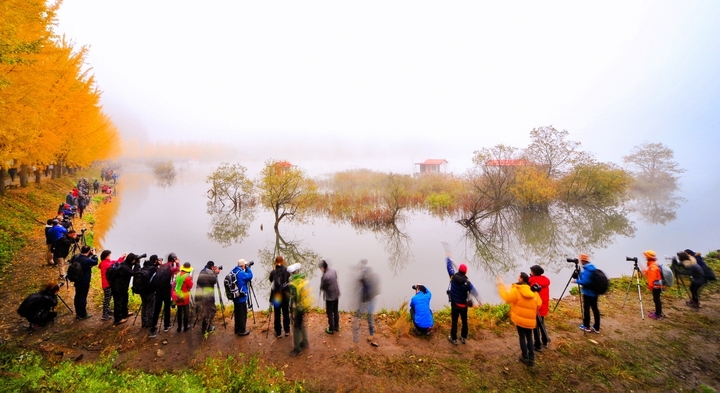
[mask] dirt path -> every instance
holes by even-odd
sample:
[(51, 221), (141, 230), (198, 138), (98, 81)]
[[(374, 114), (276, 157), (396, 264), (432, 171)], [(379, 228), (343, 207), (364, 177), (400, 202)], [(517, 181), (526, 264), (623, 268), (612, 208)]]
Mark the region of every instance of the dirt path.
[[(536, 367), (529, 369), (517, 361), (519, 350), (514, 327), (506, 321), (491, 329), (471, 328), (471, 336), (466, 345), (454, 346), (447, 342), (448, 326), (442, 320), (432, 336), (419, 338), (407, 334), (406, 323), (398, 323), (393, 316), (377, 316), (376, 347), (366, 341), (367, 327), (363, 323), (359, 344), (352, 341), (352, 315), (343, 313), (340, 334), (324, 334), (326, 320), (323, 313), (313, 313), (308, 320), (310, 347), (299, 357), (291, 358), (292, 336), (275, 339), (272, 332), (266, 336), (267, 317), (259, 312), (247, 323), (252, 333), (244, 338), (233, 335), (233, 321), (226, 318), (227, 330), (220, 317), (216, 319), (217, 331), (204, 340), (198, 327), (186, 333), (162, 332), (155, 338), (147, 338), (147, 330), (131, 323), (116, 327), (100, 319), (100, 308), (91, 304), (92, 319), (78, 322), (61, 304), (56, 324), (35, 332), (27, 332), (25, 323), (15, 311), (22, 299), (44, 280), (57, 277), (57, 271), (43, 266), (43, 235), (40, 227), (30, 243), (7, 271), (0, 286), (0, 338), (43, 351), (51, 359), (72, 359), (83, 362), (95, 361), (103, 354), (118, 350), (117, 366), (137, 368), (153, 372), (178, 370), (203, 362), (208, 356), (221, 357), (232, 355), (242, 360), (253, 354), (284, 371), (288, 378), (301, 381), (312, 391), (405, 391), (542, 390), (639, 391), (699, 390), (705, 387), (720, 388), (720, 338), (717, 327), (720, 320), (719, 294), (716, 288), (707, 289), (703, 295), (703, 307), (699, 310), (687, 308), (684, 301), (669, 293), (665, 297), (666, 320), (641, 319), (636, 295), (633, 291), (624, 307), (625, 288), (617, 289), (601, 299), (602, 334), (585, 334), (576, 327), (580, 323), (578, 298), (571, 296), (563, 300), (560, 308), (546, 319), (552, 341), (549, 348), (538, 354)], [(72, 307), (73, 289), (62, 288), (61, 296)], [(648, 296), (644, 300), (645, 313), (651, 310), (652, 300)]]

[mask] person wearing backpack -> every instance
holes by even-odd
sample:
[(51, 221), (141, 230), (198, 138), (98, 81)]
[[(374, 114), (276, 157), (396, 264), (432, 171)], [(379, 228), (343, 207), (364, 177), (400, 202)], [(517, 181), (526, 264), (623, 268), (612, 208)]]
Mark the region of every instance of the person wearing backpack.
[[(164, 326), (163, 331), (167, 333), (172, 326), (171, 314), (172, 300), (171, 296), (172, 284), (172, 279), (179, 271), (179, 259), (175, 253), (170, 253), (167, 258), (167, 262), (163, 264), (161, 263), (156, 272), (156, 276), (152, 281), (151, 287), (154, 291), (155, 295), (155, 303), (149, 338), (153, 338), (157, 336), (158, 330), (158, 324), (161, 310), (163, 314)], [(158, 260), (162, 263), (162, 258)]]
[(247, 314), (248, 310), (247, 305), (247, 301), (249, 293), (248, 288), (248, 283), (253, 279), (253, 273), (250, 266), (245, 259), (239, 259), (236, 267), (229, 273), (234, 275), (236, 279), (238, 290), (238, 296), (233, 299), (234, 305), (234, 314), (235, 324), (234, 333), (239, 336), (247, 336), (250, 332), (247, 328)]
[[(673, 257), (673, 266), (677, 268), (675, 270), (678, 274), (691, 276), (691, 286), (690, 284), (691, 299), (685, 303), (692, 308), (700, 308), (699, 297), (699, 289), (708, 282), (707, 278), (703, 269), (696, 261), (695, 257), (685, 252), (677, 252), (677, 259)], [(678, 265), (678, 258), (682, 262)]]
[(217, 282), (217, 275), (219, 274), (220, 270), (215, 266), (214, 261), (208, 261), (205, 267), (199, 272), (197, 282), (196, 301), (201, 305), (202, 325), (202, 334), (208, 333), (214, 331), (213, 321), (216, 311), (215, 289)]
[(190, 292), (193, 286), (193, 280), (192, 275), (193, 269), (189, 262), (185, 262), (176, 277), (175, 285), (173, 289), (172, 296), (177, 308), (177, 315), (176, 315), (178, 326), (177, 333), (190, 331), (189, 318)]
[(110, 307), (110, 302), (112, 298), (112, 291), (106, 275), (108, 269), (116, 263), (122, 263), (127, 255), (123, 254), (119, 259), (114, 261), (110, 259), (111, 254), (111, 250), (103, 250), (100, 255), (100, 261), (99, 265), (101, 281), (101, 285), (103, 292), (102, 320), (108, 320), (113, 319), (113, 311)]
[(149, 259), (144, 262), (142, 268), (134, 274), (133, 281), (133, 292), (140, 295), (141, 299), (141, 328), (151, 328), (155, 325), (152, 324), (153, 320), (155, 304), (155, 291), (151, 289), (151, 284), (156, 274), (159, 264), (158, 255), (152, 254)]
[(458, 323), (459, 318), (462, 323), (460, 340), (464, 345), (468, 335), (468, 324), (467, 319), (469, 302), (467, 297), (471, 294), (477, 298), (478, 295), (476, 290), (466, 275), (468, 267), (464, 264), (460, 264), (456, 273), (451, 257), (448, 252), (446, 255), (446, 266), (448, 274), (450, 278), (449, 294), (449, 298), (451, 305), (451, 330), (450, 334), (447, 338), (450, 343), (454, 345), (458, 345), (457, 337)]
[[(581, 262), (581, 272), (576, 281), (582, 288), (581, 289), (583, 305), (583, 323), (578, 327), (585, 332), (589, 332), (600, 333), (600, 314), (598, 306), (598, 295), (592, 288), (592, 277), (596, 267), (589, 260), (589, 256), (586, 254), (580, 254), (579, 258)], [(594, 324), (590, 327), (590, 311), (592, 310), (594, 320)]]
[(17, 311), (20, 316), (27, 319), (32, 330), (37, 330), (41, 327), (53, 322), (57, 315), (54, 309), (57, 304), (57, 295), (60, 289), (60, 285), (53, 281), (48, 281), (41, 290), (28, 296), (21, 304)]
[[(290, 336), (289, 295), (288, 289), (290, 275), (287, 270), (284, 258), (280, 255), (275, 257), (274, 270), (270, 272), (269, 279), (271, 286), (270, 302), (272, 303), (274, 311), (274, 330), (276, 338), (281, 339), (283, 330), (286, 336)], [(281, 316), (282, 318), (282, 326), (281, 323)]]
[(648, 288), (652, 293), (655, 307), (655, 311), (648, 314), (648, 317), (652, 319), (659, 320), (663, 319), (665, 316), (662, 311), (662, 304), (661, 295), (664, 288), (662, 273), (657, 263), (656, 253), (650, 249), (644, 252), (647, 263), (647, 268), (644, 272), (647, 282)]
[(60, 239), (55, 240), (52, 246), (53, 258), (55, 265), (59, 267), (59, 278), (63, 281), (66, 277), (66, 259), (70, 252), (71, 246), (79, 241), (76, 233), (73, 229), (69, 231), (59, 238)]
[(138, 263), (139, 259), (134, 253), (129, 253), (123, 262), (109, 268), (106, 274), (110, 284), (114, 303), (114, 325), (122, 324), (127, 322), (127, 318), (135, 314), (128, 311), (129, 290), (130, 282), (135, 271), (138, 270)]
[[(78, 264), (80, 269), (78, 280), (74, 281), (75, 287), (74, 305), (77, 320), (84, 320), (93, 316), (87, 313), (87, 298), (90, 286), (92, 272), (92, 268), (98, 265), (98, 257), (94, 254), (94, 250), (86, 245), (81, 248), (80, 254), (75, 257), (71, 262), (71, 266)], [(70, 268), (67, 272), (70, 273)]]

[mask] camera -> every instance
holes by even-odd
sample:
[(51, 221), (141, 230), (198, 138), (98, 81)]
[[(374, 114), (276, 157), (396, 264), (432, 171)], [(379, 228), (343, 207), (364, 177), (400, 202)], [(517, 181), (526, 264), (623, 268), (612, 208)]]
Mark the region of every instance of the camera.
[(417, 285), (412, 285), (412, 289), (415, 290), (417, 290)]
[(254, 265), (254, 261), (251, 261), (247, 263), (247, 266), (250, 267)]
[(535, 283), (530, 288), (532, 292), (540, 292), (542, 288), (539, 284)]
[(578, 263), (578, 259), (576, 258), (567, 258), (566, 261), (570, 263)]
[(626, 261), (632, 261), (636, 263), (638, 262), (638, 261), (637, 257), (626, 257)]
[(221, 264), (220, 266), (216, 266), (218, 270), (223, 270), (223, 266)]
[(66, 282), (60, 282), (56, 285), (58, 285), (58, 288), (62, 287), (65, 283)]
[(142, 254), (136, 257), (139, 259), (142, 259), (147, 257), (147, 254), (145, 253), (143, 254)]
[(81, 231), (82, 235), (83, 234), (86, 232), (87, 228), (82, 228)]

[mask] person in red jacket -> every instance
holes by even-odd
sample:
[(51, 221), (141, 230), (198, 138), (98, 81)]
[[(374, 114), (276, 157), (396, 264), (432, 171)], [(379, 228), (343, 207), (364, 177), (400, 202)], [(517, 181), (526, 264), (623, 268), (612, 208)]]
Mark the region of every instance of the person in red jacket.
[(540, 265), (535, 265), (530, 268), (531, 273), (529, 279), (529, 285), (532, 287), (535, 283), (541, 288), (539, 295), (542, 301), (542, 304), (538, 311), (536, 328), (533, 330), (534, 340), (534, 348), (536, 352), (541, 352), (543, 347), (547, 348), (550, 341), (544, 323), (544, 317), (548, 314), (549, 306), (549, 302), (550, 290), (549, 292), (550, 280), (544, 275), (544, 270)]
[(193, 280), (192, 275), (193, 269), (189, 262), (185, 262), (176, 277), (176, 282), (172, 292), (174, 301), (177, 306), (177, 318), (178, 324), (177, 331), (178, 333), (182, 331), (186, 332), (190, 330), (189, 319), (190, 291), (193, 286)]
[(647, 278), (648, 288), (652, 293), (655, 306), (655, 311), (648, 314), (649, 318), (659, 320), (663, 319), (664, 315), (662, 311), (662, 305), (661, 294), (664, 288), (663, 284), (661, 268), (657, 265), (656, 253), (651, 250), (646, 250), (644, 254), (647, 261), (647, 268), (644, 272)]
[(116, 263), (122, 263), (127, 255), (123, 254), (119, 259), (114, 261), (110, 259), (111, 254), (111, 250), (103, 250), (100, 256), (101, 261), (98, 266), (100, 270), (101, 284), (103, 292), (103, 313), (101, 319), (104, 320), (109, 320), (113, 319), (113, 312), (110, 307), (110, 301), (112, 298), (112, 293), (109, 281), (107, 280), (106, 273), (111, 266)]

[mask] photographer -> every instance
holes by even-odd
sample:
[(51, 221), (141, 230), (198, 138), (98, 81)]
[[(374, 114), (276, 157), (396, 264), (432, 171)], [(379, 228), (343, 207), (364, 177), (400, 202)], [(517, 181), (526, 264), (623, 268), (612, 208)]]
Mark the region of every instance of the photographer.
[(75, 257), (75, 261), (79, 262), (82, 269), (82, 277), (79, 281), (75, 282), (75, 292), (74, 303), (77, 320), (84, 320), (93, 316), (88, 314), (86, 309), (87, 305), (87, 298), (90, 286), (92, 272), (92, 268), (98, 264), (98, 257), (93, 253), (96, 251), (88, 246), (83, 246), (81, 249), (80, 254)]
[(172, 306), (171, 298), (172, 280), (179, 270), (179, 259), (175, 253), (170, 253), (167, 259), (167, 263), (162, 264), (158, 267), (155, 278), (152, 281), (151, 287), (154, 291), (155, 295), (155, 304), (153, 312), (153, 316), (149, 338), (157, 337), (159, 317), (162, 310), (164, 322), (164, 332), (168, 332), (172, 325), (170, 310)]
[[(144, 262), (139, 274), (135, 274), (133, 278), (133, 291), (141, 296), (141, 324), (142, 328), (149, 328), (153, 327), (152, 323), (153, 319), (155, 303), (155, 293), (151, 288), (151, 284), (153, 280), (161, 261), (156, 254), (152, 254), (149, 259)], [(140, 258), (144, 257), (142, 254)]]
[[(677, 274), (691, 276), (691, 281), (690, 290), (692, 299), (686, 302), (687, 305), (693, 308), (700, 308), (699, 297), (699, 289), (708, 282), (707, 278), (701, 266), (697, 262), (694, 256), (692, 256), (685, 252), (677, 252), (677, 259), (674, 257), (672, 263)], [(680, 263), (677, 262), (679, 258)]]
[(430, 304), (432, 296), (431, 292), (423, 285), (417, 284), (412, 286), (416, 293), (412, 298), (409, 305), (410, 313), (414, 326), (415, 333), (419, 335), (429, 335), (434, 325), (433, 314), (430, 308)]
[[(582, 271), (576, 279), (576, 283), (583, 287), (581, 288), (583, 308), (583, 323), (579, 328), (585, 332), (591, 332), (600, 333), (600, 314), (598, 306), (598, 294), (588, 286), (592, 285), (592, 279), (593, 271), (597, 269), (595, 267), (589, 260), (589, 256), (586, 254), (580, 254), (579, 259), (582, 266)], [(590, 313), (591, 309), (593, 313), (594, 325), (590, 327)]]
[[(284, 258), (280, 255), (275, 257), (274, 270), (270, 272), (269, 279), (271, 286), (270, 302), (272, 302), (274, 314), (274, 329), (276, 338), (282, 338), (282, 331), (284, 328), (285, 336), (289, 336), (290, 332), (290, 327), (289, 304), (290, 298), (288, 289), (290, 275), (287, 271)], [(282, 327), (281, 324), (281, 316), (282, 318)]]
[(108, 320), (112, 319), (113, 312), (110, 308), (110, 302), (112, 298), (112, 291), (106, 275), (108, 269), (116, 263), (121, 263), (126, 259), (126, 254), (123, 254), (119, 259), (114, 261), (110, 259), (111, 253), (110, 249), (101, 251), (99, 267), (101, 276), (101, 285), (103, 292), (103, 313), (101, 319), (104, 320)]
[(549, 299), (550, 293), (549, 289), (550, 281), (548, 277), (544, 276), (544, 269), (538, 265), (534, 265), (529, 268), (531, 272), (528, 283), (531, 287), (536, 284), (541, 288), (539, 295), (542, 301), (542, 304), (538, 310), (537, 319), (537, 327), (533, 330), (534, 342), (534, 348), (536, 352), (541, 352), (543, 345), (546, 349), (550, 340), (547, 335), (547, 331), (543, 328), (544, 324), (544, 317), (547, 316), (549, 308)]
[(186, 332), (190, 330), (189, 319), (190, 291), (192, 289), (193, 283), (192, 275), (193, 269), (189, 262), (185, 262), (176, 277), (175, 285), (172, 292), (172, 297), (177, 307), (177, 314), (176, 314), (178, 325), (177, 330), (178, 334), (182, 331)]
[(205, 267), (200, 272), (198, 275), (197, 284), (196, 301), (201, 305), (202, 325), (202, 334), (214, 331), (213, 320), (216, 313), (215, 293), (215, 289), (217, 282), (217, 276), (220, 272), (221, 267), (216, 267), (213, 261), (208, 261)]
[(516, 326), (518, 333), (520, 344), (521, 354), (520, 361), (529, 367), (534, 365), (534, 356), (532, 331), (535, 329), (537, 321), (537, 310), (542, 305), (542, 301), (538, 293), (541, 289), (539, 285), (529, 286), (529, 276), (523, 272), (518, 276), (518, 282), (513, 284), (508, 292), (500, 276), (497, 277), (497, 285), (499, 294), (506, 303), (511, 305), (510, 313), (511, 319)]
[(63, 280), (66, 278), (66, 259), (69, 253), (71, 246), (79, 241), (76, 233), (74, 230), (70, 230), (64, 235), (55, 241), (52, 246), (53, 258), (55, 265), (59, 267), (59, 278)]
[(45, 325), (54, 321), (57, 315), (53, 308), (57, 305), (57, 295), (61, 285), (49, 280), (42, 290), (36, 293), (29, 295), (21, 304), (17, 311), (19, 315), (28, 320), (31, 325), (31, 329), (36, 330)]
[(248, 263), (245, 259), (240, 259), (237, 266), (229, 273), (235, 275), (239, 292), (239, 296), (234, 299), (234, 311), (235, 327), (234, 331), (237, 336), (246, 336), (251, 332), (246, 328), (247, 318), (247, 313), (248, 283), (253, 279), (253, 274), (250, 266), (254, 263), (252, 262)]
[(319, 267), (323, 274), (322, 275), (320, 289), (323, 292), (326, 304), (326, 312), (328, 320), (328, 326), (325, 330), (326, 333), (331, 334), (340, 330), (339, 305), (339, 300), (340, 292), (338, 284), (337, 272), (333, 269), (328, 267), (327, 261), (323, 260), (319, 263)]
[(644, 252), (647, 263), (647, 269), (643, 272), (645, 273), (648, 287), (652, 294), (655, 307), (655, 311), (649, 313), (648, 317), (652, 319), (659, 320), (663, 319), (665, 317), (662, 311), (662, 304), (661, 295), (664, 288), (662, 273), (657, 263), (656, 254), (653, 250), (648, 250)]
[(113, 297), (114, 305), (114, 325), (122, 324), (127, 322), (127, 318), (135, 314), (128, 311), (128, 302), (130, 281), (134, 273), (139, 267), (138, 265), (139, 259), (135, 254), (129, 253), (123, 262), (112, 268), (117, 270), (113, 277), (108, 276)]

